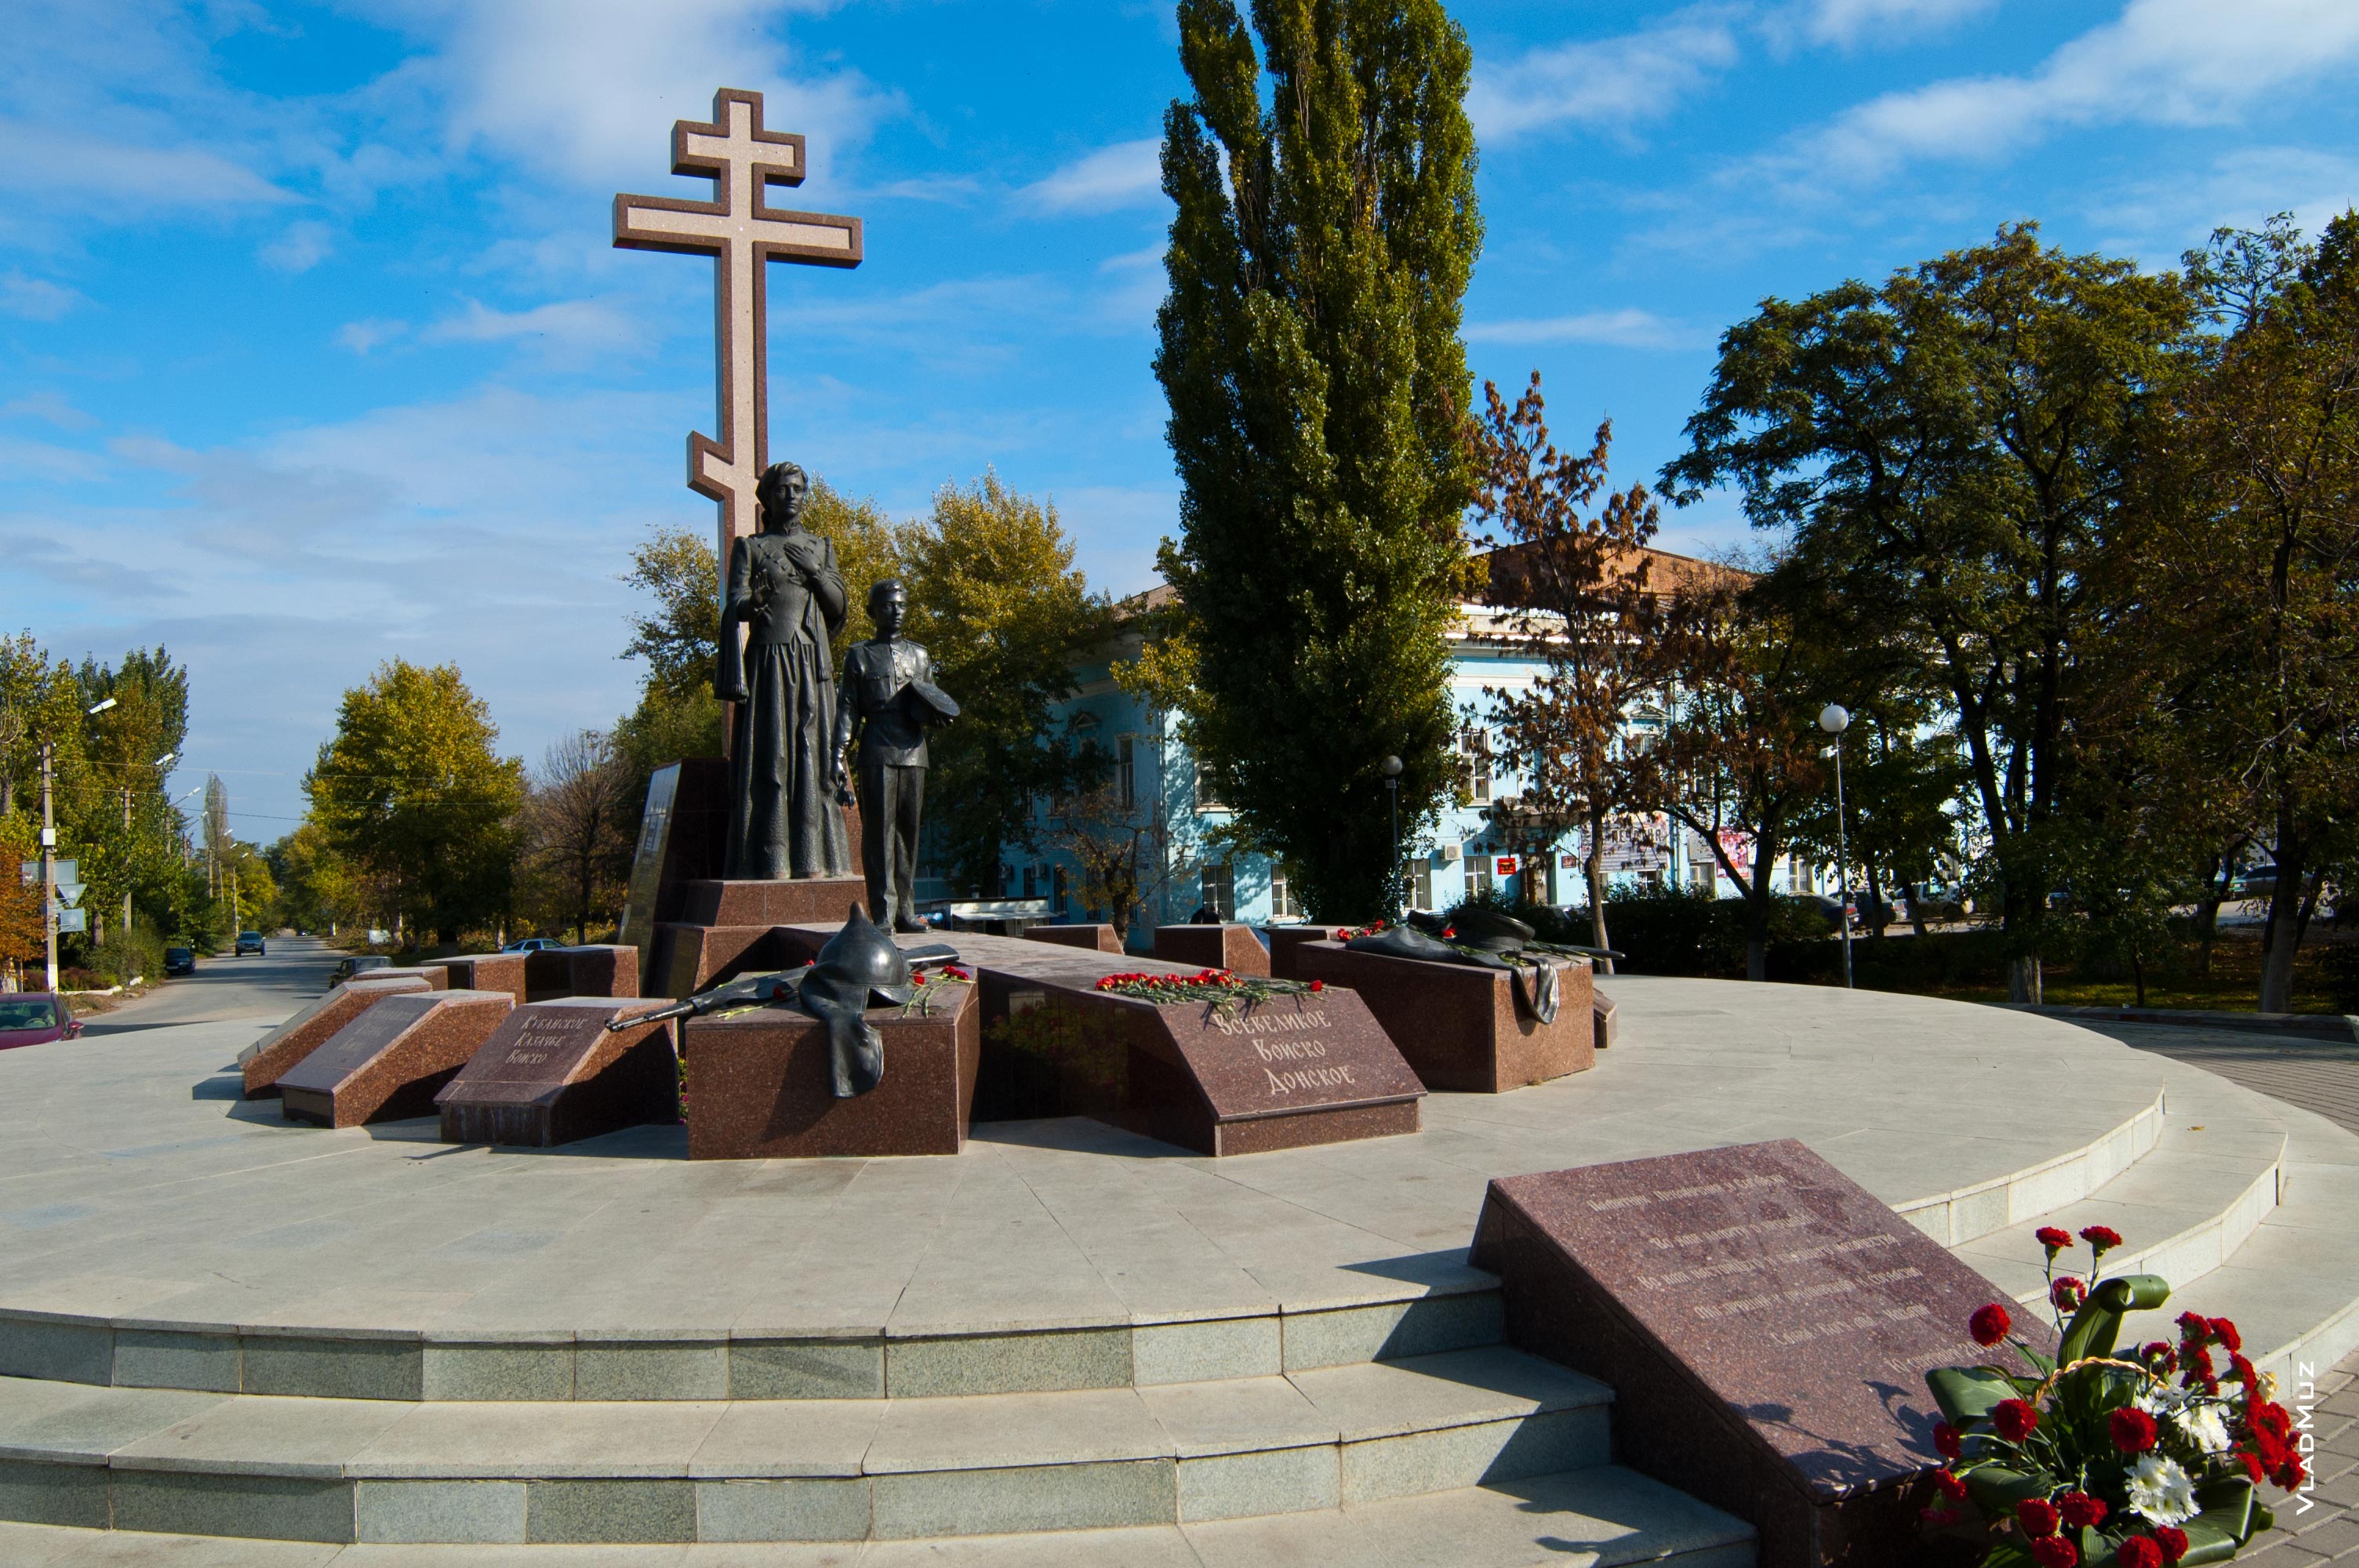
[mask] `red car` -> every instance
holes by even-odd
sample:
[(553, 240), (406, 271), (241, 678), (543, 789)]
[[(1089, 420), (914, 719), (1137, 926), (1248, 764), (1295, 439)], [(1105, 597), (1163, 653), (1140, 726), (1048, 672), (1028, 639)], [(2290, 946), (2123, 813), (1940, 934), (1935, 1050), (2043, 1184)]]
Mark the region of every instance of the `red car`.
[(0, 994), (0, 1050), (78, 1038), (84, 1026), (73, 1019), (64, 998), (49, 993)]

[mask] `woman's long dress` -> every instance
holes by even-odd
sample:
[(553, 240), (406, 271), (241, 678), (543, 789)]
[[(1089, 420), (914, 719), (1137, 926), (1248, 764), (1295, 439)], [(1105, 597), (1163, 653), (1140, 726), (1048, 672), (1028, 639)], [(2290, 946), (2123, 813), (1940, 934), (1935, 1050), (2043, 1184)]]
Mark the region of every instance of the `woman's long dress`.
[[(813, 539), (813, 535), (766, 534), (739, 537), (732, 546), (727, 603), (743, 606), (740, 618), (748, 630), (743, 662), (746, 694), (735, 709), (730, 761), (731, 812), (723, 876), (734, 881), (851, 875), (852, 860), (841, 807), (834, 798), (829, 748), (832, 724), (832, 637), (842, 629), (843, 589), (832, 545), (824, 540), (818, 588), (786, 554), (787, 538)], [(755, 584), (767, 581), (767, 603), (754, 605)]]

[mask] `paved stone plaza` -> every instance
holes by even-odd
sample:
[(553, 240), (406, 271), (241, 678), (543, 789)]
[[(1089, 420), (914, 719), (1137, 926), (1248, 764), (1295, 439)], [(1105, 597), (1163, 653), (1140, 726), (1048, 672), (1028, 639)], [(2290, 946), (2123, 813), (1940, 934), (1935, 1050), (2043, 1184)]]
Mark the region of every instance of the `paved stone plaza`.
[[(0, 1058), (0, 1231), (12, 1260), (0, 1290), (0, 1562), (34, 1563), (485, 1564), (1307, 1563), (1751, 1563), (1749, 1529), (1606, 1461), (1609, 1389), (1502, 1346), (1497, 1282), (1463, 1261), (1489, 1177), (1792, 1135), (2023, 1301), (2039, 1296), (2035, 1223), (2111, 1223), (2130, 1239), (2116, 1267), (2156, 1269), (2180, 1284), (2170, 1306), (2235, 1316), (2266, 1366), (2334, 1365), (2359, 1336), (2359, 1136), (2179, 1057), (2053, 1020), (1881, 993), (1622, 978), (1623, 1040), (1591, 1072), (1505, 1096), (1431, 1095), (1418, 1135), (1212, 1161), (1082, 1121), (989, 1125), (954, 1158), (687, 1163), (680, 1129), (641, 1129), (548, 1152), (440, 1145), (426, 1120), (339, 1131), (286, 1123), (273, 1103), (237, 1100), (228, 1063), (286, 1003), (220, 1011), (151, 1028), (128, 1014), (78, 1054), (28, 1050)], [(2267, 1559), (2288, 1566), (2339, 1552), (2349, 1459), (2321, 1458), (2321, 1506)]]

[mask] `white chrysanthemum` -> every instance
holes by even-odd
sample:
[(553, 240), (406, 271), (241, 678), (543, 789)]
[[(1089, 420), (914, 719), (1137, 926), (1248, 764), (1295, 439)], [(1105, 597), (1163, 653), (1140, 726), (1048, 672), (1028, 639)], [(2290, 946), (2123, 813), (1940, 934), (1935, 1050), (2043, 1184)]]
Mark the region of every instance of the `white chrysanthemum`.
[(2133, 1407), (2159, 1420), (2170, 1415), (2180, 1407), (2185, 1397), (2182, 1392), (2158, 1381), (2145, 1385), (2133, 1398)]
[(2224, 1454), (2233, 1446), (2233, 1441), (2219, 1406), (2209, 1401), (2187, 1404), (2173, 1413), (2173, 1422), (2177, 1429), (2199, 1452), (2208, 1454)]
[(2127, 1499), (2129, 1509), (2153, 1523), (2177, 1525), (2193, 1517), (2198, 1510), (2190, 1476), (2174, 1460), (2150, 1453), (2140, 1457), (2132, 1467), (2127, 1477)]

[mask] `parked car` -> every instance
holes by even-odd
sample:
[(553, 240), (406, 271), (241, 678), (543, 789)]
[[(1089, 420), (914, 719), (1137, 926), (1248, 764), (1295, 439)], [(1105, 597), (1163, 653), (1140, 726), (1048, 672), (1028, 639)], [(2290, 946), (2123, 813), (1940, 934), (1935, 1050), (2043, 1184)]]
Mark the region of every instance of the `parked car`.
[(167, 976), (179, 975), (193, 975), (196, 971), (196, 959), (192, 949), (184, 946), (166, 948), (164, 955), (164, 970)]
[(72, 1017), (65, 998), (50, 993), (24, 993), (0, 996), (0, 1050), (79, 1038), (84, 1027)]
[(385, 956), (363, 954), (346, 957), (341, 961), (332, 975), (331, 985), (340, 984), (364, 971), (391, 967), (389, 958)]
[(555, 939), (536, 936), (517, 939), (508, 943), (500, 950), (508, 953), (526, 953), (563, 949), (566, 944)]
[(266, 956), (266, 945), (261, 933), (255, 931), (241, 931), (236, 936), (234, 956), (245, 956), (250, 953), (255, 956)]
[(2234, 899), (2254, 899), (2273, 897), (2280, 876), (2278, 869), (2275, 864), (2246, 869), (2234, 876), (2230, 884), (2230, 896)]

